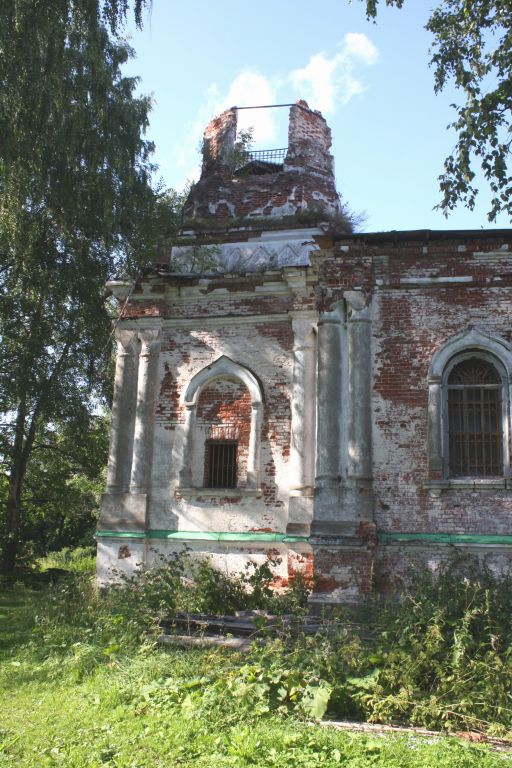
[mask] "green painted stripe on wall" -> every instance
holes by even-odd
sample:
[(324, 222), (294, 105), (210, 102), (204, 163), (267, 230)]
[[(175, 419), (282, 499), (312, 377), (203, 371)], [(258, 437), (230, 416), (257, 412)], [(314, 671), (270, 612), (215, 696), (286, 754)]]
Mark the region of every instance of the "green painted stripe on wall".
[(293, 543), (308, 542), (308, 537), (294, 536), (287, 536), (286, 534), (270, 533), (244, 532), (211, 532), (189, 531), (149, 530), (145, 532), (109, 531), (97, 531), (95, 535), (99, 538), (135, 538), (189, 540), (239, 541), (253, 541)]
[(95, 532), (95, 537), (98, 538), (108, 537), (123, 538), (129, 538), (142, 539), (146, 538), (146, 533), (142, 532), (132, 531), (134, 532), (126, 531), (108, 531), (103, 530)]
[[(150, 530), (146, 532), (130, 531), (102, 531), (96, 531), (95, 537), (100, 538), (117, 538), (178, 540), (231, 541), (276, 542), (289, 543), (308, 543), (309, 537), (303, 536), (290, 536), (278, 533), (239, 532), (216, 532), (161, 530)], [(420, 541), (433, 544), (469, 544), (512, 545), (512, 535), (494, 535), (426, 533), (393, 533), (378, 531), (376, 536), (380, 542), (403, 542)]]

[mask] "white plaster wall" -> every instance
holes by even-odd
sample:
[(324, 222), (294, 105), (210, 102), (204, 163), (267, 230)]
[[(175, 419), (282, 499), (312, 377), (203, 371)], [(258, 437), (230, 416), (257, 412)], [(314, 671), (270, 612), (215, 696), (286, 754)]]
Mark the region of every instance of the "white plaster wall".
[(119, 539), (100, 538), (97, 543), (97, 579), (100, 586), (110, 583), (119, 581), (121, 576), (132, 576), (145, 561), (145, 540), (125, 538)]
[[(223, 493), (203, 495), (199, 498), (184, 498), (179, 495), (180, 473), (185, 442), (183, 413), (171, 420), (159, 416), (157, 410), (154, 437), (153, 457), (148, 524), (148, 528), (168, 530), (245, 531), (260, 529), (284, 532), (286, 528), (288, 497), (288, 452), (284, 449), (283, 438), (275, 439), (263, 437), (260, 450), (260, 489), (262, 485), (275, 486), (276, 498), (271, 504), (262, 493), (223, 501)], [(223, 325), (220, 319), (218, 327), (178, 327), (171, 325), (163, 328), (162, 352), (160, 356), (157, 393), (160, 389), (166, 372), (166, 364), (174, 379), (182, 405), (184, 392), (191, 379), (205, 367), (224, 355), (252, 371), (260, 380), (264, 394), (264, 411), (273, 419), (271, 428), (286, 428), (285, 419), (275, 421), (276, 408), (287, 409), (290, 416), (289, 401), (291, 390), (293, 363), (292, 349), (285, 349), (281, 342), (268, 333), (268, 326), (261, 322)], [(203, 477), (203, 451), (201, 447), (193, 453), (192, 477)], [(167, 397), (165, 393), (156, 397), (160, 402)], [(292, 326), (288, 323), (282, 323), (283, 330)], [(270, 317), (267, 321), (274, 327), (275, 321)]]

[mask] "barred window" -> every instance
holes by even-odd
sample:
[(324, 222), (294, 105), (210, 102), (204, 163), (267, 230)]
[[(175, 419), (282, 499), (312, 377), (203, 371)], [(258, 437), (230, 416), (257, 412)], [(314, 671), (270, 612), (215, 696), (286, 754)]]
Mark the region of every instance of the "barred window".
[(237, 441), (231, 440), (207, 440), (205, 446), (205, 487), (210, 488), (237, 488)]
[(447, 381), (449, 477), (487, 477), (503, 475), (503, 432), (502, 415), (503, 383), (500, 375), (492, 363), (477, 357), (469, 357), (453, 366)]

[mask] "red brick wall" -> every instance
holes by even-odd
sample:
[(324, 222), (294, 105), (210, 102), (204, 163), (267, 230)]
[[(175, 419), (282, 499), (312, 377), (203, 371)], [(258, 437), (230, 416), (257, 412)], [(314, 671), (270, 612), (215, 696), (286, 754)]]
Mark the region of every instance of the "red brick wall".
[[(249, 445), (251, 421), (251, 399), (250, 394), (244, 385), (227, 380), (219, 379), (203, 389), (198, 400), (196, 414), (196, 421), (199, 429), (203, 428), (207, 440), (237, 440), (237, 476), (239, 484), (245, 484), (247, 473), (247, 460)], [(205, 478), (207, 477), (208, 453), (206, 449), (205, 454)]]
[[(268, 321), (253, 324), (229, 324), (201, 329), (174, 328), (164, 331), (161, 353), (161, 371), (156, 407), (156, 427), (177, 434), (185, 423), (185, 409), (182, 403), (185, 390), (193, 376), (224, 354), (247, 368), (259, 379), (263, 394), (261, 441), (261, 480), (262, 500), (268, 509), (281, 509), (284, 505), (278, 487), (287, 481), (286, 470), (290, 449), (291, 420), (290, 399), (292, 369), (293, 332), (289, 320)], [(244, 386), (239, 383), (220, 379), (205, 387), (199, 396), (197, 418), (199, 427), (209, 424), (208, 438), (217, 439), (229, 438), (236, 432), (241, 443), (239, 448), (245, 473), (251, 411), (250, 397)], [(196, 304), (192, 313), (206, 312), (206, 307)], [(225, 303), (230, 304), (233, 300), (228, 296)], [(281, 303), (277, 297), (276, 307)]]
[[(373, 421), (375, 520), (378, 528), (389, 532), (464, 533), (509, 534), (512, 517), (512, 493), (505, 490), (488, 491), (448, 490), (435, 499), (423, 485), (429, 478), (427, 462), (427, 441), (428, 367), (433, 355), (449, 338), (473, 327), (512, 342), (511, 308), (512, 304), (512, 255), (502, 247), (508, 236), (480, 237), (474, 235), (428, 240), (411, 234), (410, 239), (367, 238), (345, 239), (331, 257), (320, 256), (320, 286), (326, 306), (339, 299), (346, 288), (360, 287), (373, 297)], [(470, 282), (437, 284), (403, 284), (402, 280), (461, 278), (471, 278)]]

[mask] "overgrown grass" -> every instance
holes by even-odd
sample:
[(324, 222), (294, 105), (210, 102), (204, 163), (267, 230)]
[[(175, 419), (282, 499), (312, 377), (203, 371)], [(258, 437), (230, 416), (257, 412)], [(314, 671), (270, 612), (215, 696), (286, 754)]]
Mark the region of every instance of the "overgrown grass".
[[(466, 619), (459, 621), (459, 596), (446, 594), (455, 573), (445, 573), (437, 586), (429, 580), (421, 586), (424, 596), (431, 590), (430, 600), (445, 597), (445, 607), (404, 601), (400, 610), (379, 615), (370, 645), (353, 632), (334, 630), (329, 623), (317, 637), (284, 638), (256, 645), (248, 655), (218, 650), (162, 650), (155, 645), (152, 622), (162, 614), (162, 597), (170, 575), (150, 573), (137, 584), (102, 595), (95, 589), (91, 576), (76, 561), (86, 558), (71, 556), (75, 572), (34, 589), (18, 584), (5, 589), (0, 599), (2, 626), (0, 646), (0, 766), (37, 766), (155, 768), (166, 766), (347, 766), (357, 768), (367, 765), (462, 768), (476, 765), (491, 768), (511, 762), (511, 757), (489, 753), (488, 749), (447, 739), (433, 740), (353, 735), (307, 724), (314, 714), (381, 719), (421, 720), (409, 702), (427, 702), (428, 720), (459, 727), (459, 721), (432, 714), (437, 679), (454, 673), (445, 655), (452, 652), (452, 634), (462, 643), (461, 672), (476, 652), (466, 635), (461, 641), (460, 625), (474, 638), (484, 635), (490, 639), (478, 663), (483, 663), (496, 640), (491, 638), (507, 619), (488, 594), (481, 602), (479, 587), (460, 586)], [(498, 652), (502, 661), (502, 679), (495, 682), (503, 692), (508, 688), (508, 638), (501, 638)], [(205, 602), (212, 575), (203, 574), (204, 584), (194, 592), (206, 611), (212, 608)], [(158, 595), (149, 611), (140, 596), (150, 597), (151, 589)], [(494, 721), (490, 729), (507, 731), (505, 713), (501, 722)], [(407, 707), (400, 710), (403, 686), (409, 686)], [(483, 689), (490, 685), (495, 667), (485, 671)], [(259, 586), (266, 600), (266, 581), (262, 574)], [(240, 599), (236, 585), (224, 587)], [(166, 608), (172, 612), (180, 601), (176, 598)], [(463, 684), (469, 687), (472, 677), (466, 673)], [(221, 599), (223, 590), (212, 595), (212, 601)], [(63, 563), (54, 559), (51, 568), (60, 568)], [(433, 644), (431, 637), (445, 638)]]

